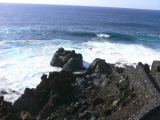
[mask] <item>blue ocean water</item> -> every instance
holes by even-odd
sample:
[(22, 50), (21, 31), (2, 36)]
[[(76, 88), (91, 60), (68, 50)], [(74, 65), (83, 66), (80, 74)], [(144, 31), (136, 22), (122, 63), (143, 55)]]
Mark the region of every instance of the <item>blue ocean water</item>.
[(160, 11), (156, 10), (125, 9), (121, 8), (90, 7), (84, 6), (64, 6), (60, 5), (26, 4), (18, 4), (0, 3), (0, 90), (5, 90), (9, 93), (5, 95), (5, 100), (13, 101), (23, 92), (26, 87), (35, 87), (40, 81), (40, 76), (45, 73), (46, 74), (51, 71), (60, 70), (60, 68), (54, 68), (49, 65), (51, 59), (54, 53), (59, 47), (63, 47), (66, 49), (74, 49), (78, 52), (83, 54), (84, 64), (87, 67), (94, 59), (98, 57), (106, 60), (106, 62), (112, 63), (123, 66), (124, 64), (134, 65), (140, 61), (151, 65), (153, 60), (160, 60)]

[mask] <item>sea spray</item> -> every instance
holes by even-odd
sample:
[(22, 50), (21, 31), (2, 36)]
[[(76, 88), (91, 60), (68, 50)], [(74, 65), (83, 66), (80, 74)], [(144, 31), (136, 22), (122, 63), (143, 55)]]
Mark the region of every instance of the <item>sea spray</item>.
[[(19, 95), (23, 93), (23, 92), (26, 87), (35, 88), (38, 83), (40, 82), (40, 78), (42, 74), (47, 74), (52, 71), (62, 70), (59, 68), (55, 68), (50, 66), (50, 61), (53, 55), (58, 48), (63, 47), (67, 50), (74, 50), (78, 53), (80, 53), (83, 55), (84, 65), (86, 68), (95, 58), (99, 58), (104, 59), (108, 63), (112, 63), (121, 66), (128, 65), (132, 65), (139, 62), (147, 63), (151, 65), (153, 60), (160, 60), (160, 55), (159, 57), (160, 52), (158, 52), (152, 49), (144, 47), (140, 45), (133, 45), (119, 44), (107, 42), (102, 42), (104, 43), (90, 41), (76, 44), (72, 41), (68, 40), (39, 40), (35, 41), (31, 40), (22, 40), (18, 41), (12, 41), (6, 42), (2, 41), (0, 42), (1, 47), (6, 49), (4, 49), (0, 51), (1, 56), (0, 63), (0, 67), (1, 77), (0, 75), (1, 84), (0, 86), (1, 90), (6, 90), (6, 92), (10, 93), (5, 95), (5, 99), (12, 101), (16, 99)], [(15, 91), (14, 95), (9, 95), (11, 94), (10, 90)], [(15, 99), (12, 98), (14, 97)]]

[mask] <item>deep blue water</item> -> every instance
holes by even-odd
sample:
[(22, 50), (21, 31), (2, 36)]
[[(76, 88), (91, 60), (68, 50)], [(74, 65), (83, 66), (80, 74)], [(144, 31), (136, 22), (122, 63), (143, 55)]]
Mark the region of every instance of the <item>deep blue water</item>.
[[(35, 88), (38, 83), (39, 85), (41, 74), (47, 74), (52, 71), (59, 70), (61, 69), (57, 68), (50, 67), (50, 61), (53, 55), (58, 48), (63, 47), (68, 50), (74, 50), (79, 53), (82, 53), (85, 68), (96, 58), (105, 59), (109, 63), (113, 63), (119, 66), (132, 65), (136, 65), (137, 62), (147, 63), (151, 66), (153, 60), (160, 60), (160, 11), (152, 10), (125, 9), (119, 8), (92, 7), (74, 6), (47, 5), (25, 4), (10, 4), (0, 3), (0, 91), (4, 90), (9, 93), (4, 95), (5, 100), (13, 101), (19, 97), (23, 92), (26, 87)], [(12, 93), (13, 90), (21, 94)]]
[[(147, 45), (154, 48), (154, 47), (159, 48), (160, 46), (160, 11), (152, 10), (127, 9), (117, 8), (94, 7), (72, 6), (48, 5), (26, 4), (8, 4), (0, 3), (0, 40), (47, 40), (58, 39), (73, 40), (77, 42), (87, 41), (91, 40), (104, 41), (119, 42), (131, 44), (140, 44)], [(109, 37), (98, 37), (97, 34), (106, 34), (111, 36)]]

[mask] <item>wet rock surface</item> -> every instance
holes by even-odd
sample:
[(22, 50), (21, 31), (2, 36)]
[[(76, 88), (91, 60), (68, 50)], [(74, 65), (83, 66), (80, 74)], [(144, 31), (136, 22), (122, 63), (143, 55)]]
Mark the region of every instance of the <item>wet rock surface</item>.
[(60, 67), (65, 70), (72, 71), (72, 72), (75, 71), (86, 69), (83, 67), (83, 58), (81, 54), (74, 53), (76, 52), (74, 50), (68, 51), (70, 50), (66, 50), (63, 48), (59, 48), (55, 53), (53, 56), (52, 61), (51, 59), (50, 65), (54, 67)]
[[(3, 100), (3, 97), (0, 97), (0, 119), (3, 120), (160, 120), (159, 110), (160, 112), (160, 101), (159, 82), (160, 74), (159, 69), (160, 65), (158, 61), (154, 61), (150, 72), (147, 64), (138, 63), (138, 64), (135, 68), (131, 66), (126, 66), (126, 68), (117, 67), (112, 64), (107, 63), (103, 60), (98, 58), (94, 60), (84, 73), (78, 74), (73, 73), (64, 69), (59, 72), (52, 72), (47, 75), (42, 75), (40, 84), (34, 89), (26, 88), (23, 95), (12, 104)], [(61, 47), (58, 51), (64, 51)]]

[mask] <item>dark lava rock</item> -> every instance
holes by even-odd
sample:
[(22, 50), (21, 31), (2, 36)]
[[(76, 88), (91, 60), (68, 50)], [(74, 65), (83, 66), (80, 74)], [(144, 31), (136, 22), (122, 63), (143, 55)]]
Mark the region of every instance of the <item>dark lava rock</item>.
[(86, 80), (89, 81), (93, 81), (94, 78), (99, 78), (97, 79), (101, 78), (104, 78), (106, 76), (98, 73), (92, 73), (94, 74), (90, 74), (86, 75)]
[(128, 88), (129, 84), (129, 81), (127, 80), (123, 80), (125, 81), (119, 82), (120, 83), (116, 86), (118, 86), (119, 90), (123, 90)]
[(90, 66), (86, 69), (85, 74), (91, 74), (95, 72), (97, 73), (104, 74), (110, 74), (111, 70), (111, 69), (110, 65), (105, 62), (105, 60), (97, 58), (89, 65)]
[(124, 72), (124, 68), (120, 67), (115, 67), (115, 71), (119, 73), (123, 73)]
[(16, 114), (16, 112), (13, 107), (11, 102), (4, 101), (4, 97), (2, 96), (0, 96), (0, 120), (20, 120), (19, 116)]
[(26, 88), (24, 92), (25, 93), (21, 95), (21, 97), (14, 102), (14, 109), (19, 112), (23, 111), (27, 111), (30, 112), (31, 115), (37, 115), (42, 107), (44, 106), (47, 101), (47, 97), (48, 99), (46, 92), (37, 90), (36, 89), (32, 89)]
[(148, 64), (144, 64), (141, 62), (139, 62), (138, 65), (141, 65), (146, 73), (147, 74), (151, 73), (150, 72), (150, 69)]
[(82, 59), (78, 58), (70, 58), (66, 64), (64, 65), (62, 69), (72, 71), (77, 71), (83, 69), (84, 69), (84, 68), (82, 64)]
[(61, 67), (63, 69), (71, 71), (76, 71), (84, 69), (83, 64), (83, 58), (81, 54), (76, 54), (74, 50), (71, 51), (67, 50), (63, 49), (65, 48), (59, 48), (55, 53), (53, 56), (52, 61), (51, 59), (50, 65), (54, 67)]
[(94, 107), (99, 104), (101, 104), (104, 100), (102, 98), (98, 97), (99, 98), (94, 99), (92, 103), (93, 107)]
[[(149, 74), (149, 68), (141, 63), (136, 67), (136, 69), (132, 66), (128, 66), (124, 68), (115, 67), (114, 65), (106, 63), (105, 60), (99, 59), (100, 58), (95, 59), (87, 69), (85, 73), (75, 74), (67, 70), (73, 69), (71, 71), (78, 69), (76, 63), (82, 64), (82, 58), (81, 54), (76, 56), (75, 51), (66, 51), (61, 47), (55, 54), (51, 62), (54, 66), (54, 64), (59, 67), (63, 67), (63, 70), (59, 72), (50, 72), (49, 75), (42, 75), (40, 84), (34, 89), (26, 88), (24, 92), (19, 99), (14, 102), (13, 105), (9, 102), (4, 101), (3, 97), (0, 97), (0, 120), (128, 120), (143, 120), (152, 119), (159, 120), (160, 102), (160, 97), (159, 93), (153, 84), (150, 78), (157, 73), (157, 75), (160, 71), (160, 62), (155, 60), (152, 66), (151, 74)], [(156, 85), (159, 87), (159, 84)]]
[(81, 79), (76, 79), (76, 81), (75, 85), (78, 90), (83, 89), (81, 88), (86, 88), (90, 86), (94, 86), (95, 84), (94, 85), (93, 81), (88, 81)]
[(45, 118), (49, 115), (50, 115), (51, 111), (56, 105), (56, 104), (61, 102), (59, 101), (63, 101), (67, 102), (70, 98), (72, 95), (74, 91), (74, 86), (73, 88), (71, 84), (73, 84), (75, 80), (73, 74), (67, 71), (64, 71), (64, 70), (60, 72), (53, 72), (49, 74), (48, 79), (46, 75), (44, 75), (41, 77), (42, 81), (41, 82), (37, 87), (36, 89), (32, 89), (26, 88), (24, 94), (22, 94), (20, 98), (14, 102), (14, 109), (18, 112), (25, 111), (29, 112), (32, 116), (37, 116), (39, 113), (40, 120), (41, 118)]
[(20, 117), (21, 119), (22, 120), (35, 120), (35, 118), (34, 117), (29, 114), (31, 113), (26, 112), (22, 112)]

